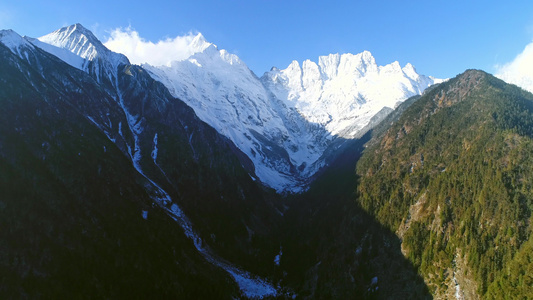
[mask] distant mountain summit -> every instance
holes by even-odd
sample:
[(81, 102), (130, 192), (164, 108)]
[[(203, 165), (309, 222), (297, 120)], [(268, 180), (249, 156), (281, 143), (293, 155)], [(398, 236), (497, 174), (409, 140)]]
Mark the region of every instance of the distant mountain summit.
[(283, 99), (286, 105), (294, 108), (310, 122), (324, 126), (329, 133), (336, 136), (347, 138), (354, 138), (376, 113), (385, 107), (393, 108), (402, 101), (412, 96), (420, 94), (430, 85), (441, 82), (442, 80), (418, 74), (412, 65), (408, 64), (403, 68), (396, 62), (383, 66), (378, 66), (369, 50), (358, 54), (333, 54), (319, 57), (318, 64), (309, 60), (304, 61), (301, 67), (297, 61), (293, 61), (285, 70), (274, 69), (263, 76), (262, 80), (278, 99)]
[(197, 44), (208, 44), (201, 52), (197, 52), (186, 59), (174, 62), (167, 66), (157, 66), (143, 65), (151, 74), (169, 88), (170, 92), (190, 105), (200, 118), (229, 138), (254, 162), (255, 173), (261, 181), (279, 191), (302, 191), (315, 173), (327, 164), (328, 160), (342, 144), (344, 139), (353, 139), (363, 134), (374, 116), (387, 106), (390, 110), (403, 100), (421, 93), (429, 86), (443, 80), (418, 74), (410, 63), (402, 69), (398, 62), (379, 67), (369, 51), (358, 54), (334, 54), (319, 57), (318, 64), (307, 59), (301, 66), (296, 60), (283, 70), (274, 68), (259, 78), (236, 56), (205, 41), (202, 36)]
[(57, 30), (51, 33), (36, 39), (29, 39), (32, 43), (46, 51), (60, 58), (72, 66), (84, 71), (96, 74), (100, 77), (102, 70), (106, 69), (113, 72), (121, 64), (128, 64), (130, 63), (126, 56), (114, 52), (105, 47), (97, 37), (89, 30), (84, 27), (80, 24), (74, 24)]
[(93, 33), (80, 24), (75, 24), (57, 30), (51, 33), (39, 38), (40, 41), (60, 48), (64, 48), (69, 50), (80, 57), (89, 60), (93, 60), (97, 57), (99, 53), (110, 53), (110, 51), (95, 37)]

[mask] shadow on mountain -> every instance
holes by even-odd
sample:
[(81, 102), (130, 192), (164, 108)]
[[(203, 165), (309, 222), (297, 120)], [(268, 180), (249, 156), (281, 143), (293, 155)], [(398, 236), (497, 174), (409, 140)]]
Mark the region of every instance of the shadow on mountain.
[(306, 193), (291, 196), (287, 199), (290, 207), (285, 215), (283, 228), (287, 231), (282, 233), (282, 246), (281, 268), (285, 273), (280, 275), (287, 286), (295, 287), (296, 293), (303, 298), (317, 299), (427, 299), (431, 297), (428, 289), (414, 267), (401, 253), (401, 242), (395, 234), (381, 225), (377, 220), (357, 205), (355, 192), (358, 180), (355, 170), (356, 163), (361, 156), (366, 142), (370, 139), (372, 133), (368, 132), (361, 139), (346, 141), (346, 147), (324, 172), (319, 176)]
[[(0, 65), (0, 278), (0, 299), (18, 299), (126, 298), (228, 298), (232, 295), (238, 295), (238, 288), (224, 271), (207, 262), (196, 250), (181, 228), (161, 210), (155, 209), (148, 210), (153, 201), (140, 183), (141, 176), (136, 172), (129, 159), (102, 132), (86, 119), (66, 101), (75, 98), (50, 87), (50, 83), (39, 78), (33, 81), (37, 87), (31, 85), (19, 70), (25, 63), (10, 57), (7, 49), (0, 44), (0, 57), (5, 58)], [(86, 84), (86, 94), (77, 94), (75, 99), (89, 103), (93, 100), (86, 96), (99, 93), (94, 85)], [(49, 88), (40, 90), (38, 84)]]

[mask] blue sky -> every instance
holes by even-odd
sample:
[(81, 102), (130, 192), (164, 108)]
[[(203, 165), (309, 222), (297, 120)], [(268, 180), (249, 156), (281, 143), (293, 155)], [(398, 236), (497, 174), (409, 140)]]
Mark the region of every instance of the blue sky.
[(378, 64), (383, 65), (398, 60), (402, 66), (409, 62), (413, 64), (419, 73), (442, 78), (452, 77), (468, 68), (477, 68), (493, 73), (496, 65), (503, 65), (513, 60), (533, 39), (533, 1), (356, 1), (266, 1), (260, 0), (232, 1), (170, 1), (152, 0), (148, 2), (122, 1), (9, 1), (0, 0), (0, 28), (14, 30), (23, 35), (38, 37), (70, 24), (80, 23), (92, 30), (104, 42), (113, 29), (131, 27), (143, 38), (152, 42), (200, 31), (207, 40), (237, 55), (259, 76), (274, 66), (285, 69), (292, 60), (302, 61), (306, 59), (317, 61), (318, 56), (333, 53), (357, 53), (367, 50), (373, 54)]

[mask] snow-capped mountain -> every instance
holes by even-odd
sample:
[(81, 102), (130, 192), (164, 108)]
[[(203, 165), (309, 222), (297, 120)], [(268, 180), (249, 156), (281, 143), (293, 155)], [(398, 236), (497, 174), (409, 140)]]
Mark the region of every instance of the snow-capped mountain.
[(44, 50), (61, 58), (66, 62), (79, 69), (87, 71), (88, 66), (88, 62), (95, 61), (101, 61), (107, 63), (112, 63), (115, 67), (119, 64), (129, 64), (128, 59), (123, 55), (111, 51), (104, 46), (99, 39), (95, 37), (93, 33), (78, 23), (70, 26), (59, 29), (51, 33), (31, 41)]
[(68, 64), (93, 76), (98, 82), (106, 84), (110, 91), (116, 94), (117, 86), (117, 68), (121, 65), (129, 65), (130, 63), (128, 59), (125, 55), (113, 52), (103, 45), (99, 39), (89, 30), (78, 23), (73, 25), (61, 28), (51, 33), (36, 39), (27, 37), (25, 38), (34, 45), (51, 54), (56, 56)]
[[(441, 80), (417, 74), (411, 63), (402, 68), (397, 61), (385, 66), (378, 66), (369, 51), (358, 54), (334, 54), (319, 57), (318, 63), (307, 60), (301, 64), (294, 60), (284, 71), (274, 68), (259, 78), (237, 56), (217, 47), (199, 34), (188, 42), (187, 58), (164, 65), (155, 66), (144, 64), (143, 68), (167, 87), (173, 96), (182, 100), (194, 109), (197, 116), (228, 138), (254, 163), (250, 175), (278, 191), (298, 192), (305, 188), (315, 173), (327, 164), (327, 160), (345, 140), (356, 138), (364, 133), (373, 117), (385, 107), (393, 108), (408, 97), (422, 93), (424, 89)], [(121, 102), (117, 89), (118, 85), (116, 72), (118, 65), (130, 65), (127, 57), (109, 50), (88, 30), (78, 23), (36, 39), (27, 38), (31, 43), (60, 58), (72, 66), (95, 76), (97, 81), (104, 83), (123, 108), (135, 137), (142, 129), (142, 120), (137, 117), (140, 112), (133, 111)], [(138, 145), (129, 145), (128, 150), (135, 163), (142, 157)], [(98, 122), (103, 128), (107, 125), (103, 122)]]
[(195, 54), (183, 61), (175, 61), (169, 66), (155, 66), (143, 65), (154, 77), (165, 85), (175, 97), (182, 99), (195, 110), (196, 114), (203, 120), (215, 128), (219, 132), (229, 138), (254, 162), (256, 175), (266, 184), (281, 190), (288, 186), (296, 185), (299, 179), (284, 144), (292, 143), (297, 144), (291, 140), (292, 136), (280, 115), (280, 109), (273, 104), (268, 92), (260, 81), (236, 55), (230, 54), (224, 50), (218, 50), (212, 43), (203, 51)]
[(420, 94), (429, 86), (442, 80), (418, 74), (410, 63), (401, 68), (398, 62), (379, 67), (368, 50), (359, 54), (335, 54), (319, 57), (318, 64), (309, 60), (304, 61), (301, 66), (296, 60), (283, 70), (274, 68), (259, 78), (236, 56), (218, 48), (198, 34), (196, 48), (199, 43), (205, 45), (202, 50), (181, 61), (175, 61), (169, 66), (158, 66), (142, 65), (156, 78), (168, 87), (171, 93), (189, 104), (200, 118), (228, 137), (254, 162), (256, 174), (261, 181), (279, 191), (299, 191), (304, 188), (310, 177), (326, 164), (324, 154), (336, 141), (358, 137), (376, 114), (385, 107), (393, 108), (408, 97)]
[(378, 66), (370, 52), (366, 51), (355, 55), (351, 54), (334, 54), (319, 57), (318, 64), (309, 60), (304, 61), (301, 67), (297, 61), (293, 61), (285, 70), (274, 69), (263, 76), (262, 80), (278, 99), (283, 100), (287, 106), (294, 108), (310, 122), (323, 126), (331, 135), (347, 138), (353, 138), (369, 121), (371, 117), (384, 107), (393, 107), (400, 102), (414, 95), (421, 94), (425, 88), (439, 81), (431, 77), (417, 74), (413, 66), (409, 63), (403, 68), (396, 62), (383, 66)]
[[(4, 59), (10, 58), (19, 65), (15, 73), (24, 79), (20, 84), (31, 93), (38, 95), (35, 101), (45, 106), (57, 106), (50, 110), (57, 113), (58, 121), (67, 118), (91, 128), (90, 132), (102, 138), (105, 134), (107, 143), (112, 142), (114, 154), (121, 151), (123, 156), (117, 155), (119, 160), (129, 159), (131, 163), (128, 175), (137, 178), (139, 186), (138, 193), (151, 198), (151, 204), (144, 204), (143, 216), (146, 220), (147, 207), (158, 208), (179, 224), (198, 252), (211, 264), (226, 271), (237, 283), (242, 293), (249, 297), (260, 297), (277, 293), (276, 288), (268, 282), (247, 272), (217, 255), (215, 250), (235, 253), (235, 249), (221, 249), (230, 242), (214, 243), (206, 242), (199, 232), (207, 232), (218, 241), (224, 241), (224, 232), (239, 232), (244, 243), (250, 243), (247, 230), (254, 230), (264, 219), (272, 220), (279, 216), (279, 212), (256, 193), (257, 183), (252, 182), (244, 166), (251, 163), (234, 145), (231, 141), (200, 120), (189, 106), (172, 96), (164, 85), (154, 80), (142, 67), (131, 65), (124, 55), (110, 51), (88, 30), (79, 24), (74, 24), (37, 39), (23, 37), (11, 31), (0, 31), (0, 50), (13, 52)], [(225, 219), (223, 228), (206, 216), (212, 207), (225, 212), (217, 220)], [(107, 154), (110, 144), (94, 146)], [(239, 207), (248, 212), (245, 217), (233, 207)], [(217, 185), (205, 189), (205, 182)], [(85, 133), (81, 132), (77, 138), (84, 139)], [(235, 241), (237, 236), (231, 236), (230, 240)], [(78, 158), (85, 154), (78, 151)], [(28, 62), (21, 65), (21, 59)]]

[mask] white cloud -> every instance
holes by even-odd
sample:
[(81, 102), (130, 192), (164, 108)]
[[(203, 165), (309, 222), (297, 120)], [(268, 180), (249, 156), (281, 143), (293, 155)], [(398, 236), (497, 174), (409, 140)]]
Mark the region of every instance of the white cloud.
[(185, 60), (195, 53), (201, 52), (212, 44), (208, 43), (200, 33), (196, 34), (190, 33), (184, 36), (178, 36), (174, 38), (168, 38), (155, 43), (146, 40), (140, 36), (138, 32), (130, 28), (117, 28), (111, 32), (111, 36), (104, 44), (106, 47), (115, 52), (121, 53), (127, 56), (131, 63), (136, 64), (140, 64), (147, 63), (154, 66), (159, 66), (163, 65), (170, 66), (171, 61), (176, 61)]
[(526, 46), (524, 50), (512, 61), (502, 66), (496, 66), (497, 71), (496, 76), (507, 82), (515, 84), (533, 93), (533, 42)]

